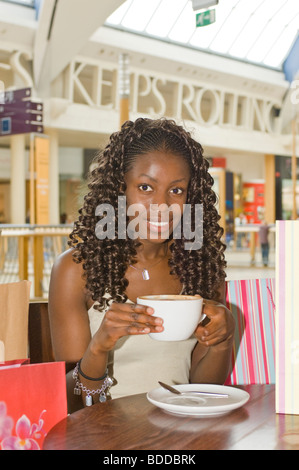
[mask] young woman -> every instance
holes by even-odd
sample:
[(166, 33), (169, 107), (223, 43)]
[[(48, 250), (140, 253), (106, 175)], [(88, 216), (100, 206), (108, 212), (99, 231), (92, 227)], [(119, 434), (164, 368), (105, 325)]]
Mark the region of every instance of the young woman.
[[(194, 382), (223, 384), (229, 371), (234, 325), (232, 314), (225, 306), (225, 271), (224, 246), (221, 239), (223, 232), (218, 223), (219, 217), (215, 207), (216, 197), (212, 189), (213, 180), (208, 171), (208, 163), (203, 157), (201, 145), (194, 140), (189, 133), (172, 121), (165, 119), (153, 120), (140, 118), (133, 122), (125, 122), (120, 131), (111, 135), (108, 145), (97, 157), (95, 166), (90, 176), (89, 189), (70, 238), (70, 249), (58, 258), (52, 270), (49, 297), (49, 309), (55, 358), (66, 362), (69, 371), (67, 375), (69, 412), (106, 398), (109, 387), (112, 398), (144, 392), (156, 387), (159, 380), (173, 384)], [(177, 342), (153, 341), (147, 333), (164, 331), (162, 321), (154, 316), (151, 308), (136, 304), (137, 297), (143, 294), (199, 294), (205, 299), (204, 312), (207, 318), (197, 329), (189, 340)], [(183, 216), (189, 212), (190, 218), (187, 229), (188, 218)]]

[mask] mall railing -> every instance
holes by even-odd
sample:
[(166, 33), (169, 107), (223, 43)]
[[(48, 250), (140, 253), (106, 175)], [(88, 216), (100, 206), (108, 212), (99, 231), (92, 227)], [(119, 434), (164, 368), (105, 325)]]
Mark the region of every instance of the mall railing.
[[(0, 283), (11, 282), (16, 282), (20, 280), (30, 280), (32, 284), (31, 298), (47, 298), (51, 271), (54, 261), (57, 256), (68, 248), (67, 240), (72, 229), (72, 225), (45, 225), (47, 226), (25, 224), (23, 225), (14, 225), (0, 224)], [(235, 228), (235, 238), (234, 249), (238, 249), (236, 241), (236, 236), (247, 235), (249, 238), (249, 247), (251, 258), (251, 264), (255, 264), (255, 258), (259, 225), (249, 224)], [(271, 226), (270, 233), (274, 235), (275, 230), (275, 226)], [(274, 247), (274, 241), (270, 243)]]
[(47, 298), (51, 269), (56, 257), (68, 248), (67, 241), (70, 233), (72, 229), (72, 225), (45, 225), (47, 226), (25, 224), (23, 225), (14, 225), (2, 224), (0, 227), (0, 283), (9, 282), (16, 282), (20, 280), (30, 280), (32, 283), (32, 292), (31, 297), (36, 298)]

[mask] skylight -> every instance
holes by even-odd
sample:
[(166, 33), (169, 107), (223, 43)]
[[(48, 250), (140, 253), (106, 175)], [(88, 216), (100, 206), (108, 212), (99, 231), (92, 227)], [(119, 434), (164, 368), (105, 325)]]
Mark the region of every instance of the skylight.
[(195, 17), (198, 12), (193, 11), (191, 0), (127, 0), (106, 21), (106, 25), (166, 41), (188, 46), (210, 52), (224, 55), (249, 62), (280, 69), (292, 46), (298, 34), (299, 24), (299, 0), (220, 0), (217, 6), (213, 7), (216, 11), (216, 22), (207, 26), (197, 27)]
[(30, 7), (34, 8), (35, 6), (35, 0), (0, 0), (7, 3), (9, 3), (16, 4)]

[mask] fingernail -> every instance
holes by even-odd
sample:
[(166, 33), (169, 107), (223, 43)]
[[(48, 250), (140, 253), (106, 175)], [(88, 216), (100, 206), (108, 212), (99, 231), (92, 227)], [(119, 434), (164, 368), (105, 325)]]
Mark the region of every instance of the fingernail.
[(161, 332), (163, 331), (163, 327), (161, 326), (156, 326), (155, 329), (156, 331)]
[(150, 333), (150, 328), (145, 328), (141, 331), (144, 333)]

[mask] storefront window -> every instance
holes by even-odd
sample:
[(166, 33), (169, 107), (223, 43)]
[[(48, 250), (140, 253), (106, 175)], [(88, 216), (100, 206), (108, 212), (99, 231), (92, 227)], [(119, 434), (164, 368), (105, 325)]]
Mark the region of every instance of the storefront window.
[[(276, 219), (281, 220), (285, 220), (292, 219), (293, 201), (293, 192), (292, 169), (292, 157), (276, 156), (275, 162), (276, 174)], [(298, 217), (299, 217), (299, 158), (297, 158), (297, 170), (296, 199), (296, 205)]]

